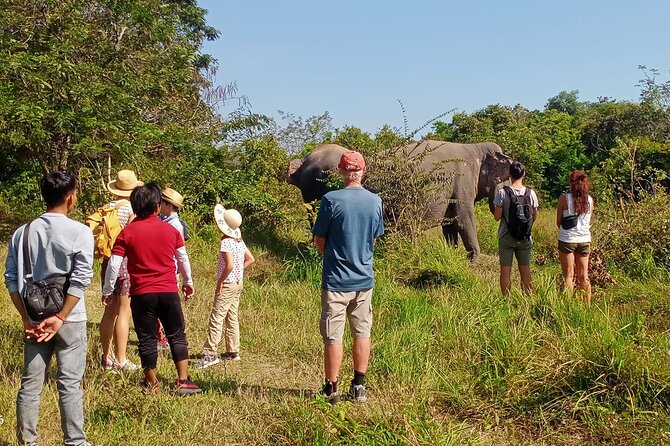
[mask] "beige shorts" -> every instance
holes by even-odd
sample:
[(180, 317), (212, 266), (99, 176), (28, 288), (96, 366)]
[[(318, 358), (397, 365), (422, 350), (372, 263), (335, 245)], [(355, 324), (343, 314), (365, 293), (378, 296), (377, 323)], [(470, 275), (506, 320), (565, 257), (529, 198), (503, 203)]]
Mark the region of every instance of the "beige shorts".
[(370, 337), (372, 322), (372, 308), (371, 303), (372, 289), (357, 291), (341, 292), (322, 289), (321, 296), (322, 309), (320, 323), (320, 332), (325, 344), (341, 344), (343, 339), (345, 322), (345, 315), (349, 322), (352, 337), (357, 339)]

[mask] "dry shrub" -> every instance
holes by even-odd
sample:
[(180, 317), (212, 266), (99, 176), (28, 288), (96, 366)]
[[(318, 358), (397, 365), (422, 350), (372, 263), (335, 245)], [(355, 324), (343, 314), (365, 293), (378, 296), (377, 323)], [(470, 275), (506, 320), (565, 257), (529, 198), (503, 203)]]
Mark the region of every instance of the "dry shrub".
[(615, 284), (616, 283), (605, 263), (603, 256), (602, 249), (598, 248), (592, 250), (589, 259), (589, 278), (592, 285), (604, 288)]
[(404, 145), (399, 147), (387, 148), (382, 148), (374, 153), (369, 160), (365, 183), (366, 188), (378, 192), (384, 204), (385, 221), (390, 232), (407, 239), (416, 244), (422, 232), (428, 228), (435, 226), (441, 222), (432, 219), (427, 211), (431, 204), (436, 203), (444, 192), (444, 187), (450, 187), (455, 176), (438, 175), (438, 171), (442, 166), (436, 165), (426, 172), (422, 167), (423, 160), (438, 146), (430, 147), (426, 151), (410, 150)]

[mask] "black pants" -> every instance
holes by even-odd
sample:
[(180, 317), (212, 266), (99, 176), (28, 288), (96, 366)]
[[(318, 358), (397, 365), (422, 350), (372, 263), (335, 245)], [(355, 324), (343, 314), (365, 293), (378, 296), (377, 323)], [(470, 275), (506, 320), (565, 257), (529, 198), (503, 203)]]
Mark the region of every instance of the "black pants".
[(172, 357), (175, 363), (184, 360), (188, 359), (188, 345), (185, 333), (185, 322), (178, 293), (149, 293), (131, 297), (131, 310), (136, 333), (138, 337), (138, 349), (142, 367), (155, 369), (157, 365), (157, 351), (158, 331), (157, 320), (160, 320), (163, 326), (170, 346)]

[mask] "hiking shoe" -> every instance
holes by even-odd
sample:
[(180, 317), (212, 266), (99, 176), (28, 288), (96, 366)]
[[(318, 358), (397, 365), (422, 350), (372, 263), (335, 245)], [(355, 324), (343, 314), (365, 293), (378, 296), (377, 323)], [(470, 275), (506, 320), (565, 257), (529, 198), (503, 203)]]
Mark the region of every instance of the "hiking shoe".
[(176, 382), (177, 387), (176, 394), (181, 395), (190, 395), (202, 393), (202, 389), (195, 383), (191, 381), (190, 376), (184, 380), (177, 379)]
[(347, 395), (347, 399), (358, 402), (364, 402), (367, 400), (366, 393), (365, 385), (355, 385), (352, 381), (349, 391)]
[(333, 383), (329, 382), (326, 382), (323, 387), (321, 391), (318, 395), (324, 398), (329, 403), (332, 405), (339, 403), (340, 399), (340, 395), (338, 391), (332, 391), (332, 387)]
[(218, 364), (220, 361), (219, 357), (215, 355), (203, 355), (199, 361), (195, 366), (196, 369), (202, 369)]
[(127, 359), (122, 363), (117, 362), (115, 359), (113, 367), (113, 371), (119, 373), (123, 372), (127, 372), (131, 373), (137, 371), (140, 367), (128, 359)]
[(160, 385), (158, 381), (153, 384), (151, 384), (145, 379), (143, 379), (141, 383), (141, 387), (142, 393), (143, 393), (147, 395), (152, 395), (159, 394), (160, 392)]
[(115, 359), (114, 358), (107, 355), (102, 355), (101, 358), (101, 366), (104, 371), (114, 371), (114, 367), (116, 363)]
[(227, 361), (240, 361), (241, 359), (239, 352), (227, 352), (221, 355), (222, 359), (226, 360)]

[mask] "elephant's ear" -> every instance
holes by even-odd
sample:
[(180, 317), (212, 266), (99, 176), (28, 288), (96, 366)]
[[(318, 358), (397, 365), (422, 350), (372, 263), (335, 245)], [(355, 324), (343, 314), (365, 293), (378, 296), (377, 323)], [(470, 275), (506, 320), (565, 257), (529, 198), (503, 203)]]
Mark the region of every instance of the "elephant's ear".
[(303, 162), (302, 159), (298, 158), (290, 160), (288, 168), (288, 180), (289, 184), (294, 184), (292, 181), (292, 176), (301, 166)]
[(510, 157), (501, 152), (494, 152), (490, 155), (497, 161), (511, 164), (514, 160)]
[(512, 158), (500, 152), (494, 152), (489, 155), (490, 159), (491, 157), (492, 164), (489, 166), (491, 170), (491, 174), (496, 178), (496, 182), (501, 181), (505, 181), (509, 179), (509, 168), (513, 162)]

